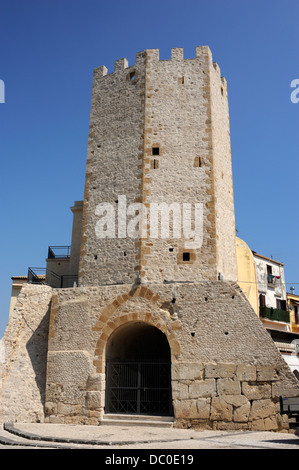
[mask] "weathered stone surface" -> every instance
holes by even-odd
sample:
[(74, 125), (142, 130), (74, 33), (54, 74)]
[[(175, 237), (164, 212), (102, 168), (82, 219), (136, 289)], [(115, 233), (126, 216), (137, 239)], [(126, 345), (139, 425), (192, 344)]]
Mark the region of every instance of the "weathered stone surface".
[(204, 367), (202, 363), (191, 363), (193, 362), (187, 363), (182, 363), (178, 362), (172, 364), (172, 379), (175, 380), (201, 380), (203, 377)]
[(247, 403), (242, 405), (238, 407), (234, 410), (233, 419), (234, 422), (248, 422), (251, 406), (250, 407), (250, 402)]
[(268, 431), (274, 431), (278, 430), (278, 422), (276, 417), (272, 416), (273, 417), (265, 418), (265, 430)]
[(223, 398), (219, 397), (214, 397), (213, 399), (212, 397), (211, 410), (211, 416), (210, 418), (213, 422), (214, 420), (221, 421), (232, 421), (233, 410), (233, 406), (227, 403)]
[(232, 405), (235, 407), (239, 407), (248, 403), (249, 403), (248, 399), (243, 395), (222, 395), (222, 397), (227, 403)]
[(246, 364), (238, 364), (237, 367), (236, 372), (236, 376), (239, 381), (255, 381), (256, 379), (256, 368), (254, 365)]
[(219, 363), (215, 364), (211, 363), (206, 365), (205, 370), (205, 377), (208, 378), (231, 378), (234, 376), (236, 369), (236, 364), (232, 363)]
[(197, 399), (197, 414), (198, 418), (203, 419), (209, 419), (210, 417), (211, 398), (201, 398)]
[(99, 374), (94, 374), (89, 376), (87, 380), (86, 389), (88, 391), (104, 391), (105, 389), (105, 374), (97, 373)]
[(259, 381), (272, 381), (277, 380), (279, 379), (276, 368), (273, 366), (257, 366), (256, 370), (257, 374), (257, 376), (256, 380)]
[(2, 362), (0, 362), (0, 423), (6, 421), (44, 421), (44, 406), (49, 325), (49, 310), (53, 290), (50, 286), (25, 284), (19, 295), (14, 309), (11, 313), (8, 324), (2, 339)]
[[(54, 311), (55, 321), (52, 320), (52, 335), (50, 339), (47, 365), (48, 369), (45, 412), (47, 421), (51, 423), (56, 415), (59, 422), (66, 422), (68, 416), (73, 420), (75, 407), (81, 410), (82, 416), (91, 419), (97, 418), (89, 413), (98, 413), (101, 420), (105, 402), (106, 379), (105, 374), (105, 349), (109, 337), (115, 329), (129, 322), (140, 321), (148, 321), (167, 334), (172, 354), (179, 349), (181, 362), (174, 361), (172, 365), (172, 395), (175, 415), (178, 419), (205, 420), (208, 427), (212, 415), (214, 423), (233, 423), (244, 426), (248, 418), (249, 400), (257, 401), (271, 399), (271, 389), (288, 390), (286, 385), (291, 383), (280, 362), (280, 377), (284, 380), (258, 381), (248, 381), (244, 379), (254, 378), (256, 367), (244, 362), (244, 364), (204, 362), (202, 350), (211, 357), (215, 355), (216, 342), (209, 352), (210, 338), (202, 333), (203, 325), (198, 320), (198, 331), (191, 340), (189, 324), (194, 301), (209, 318), (218, 318), (219, 306), (216, 301), (220, 294), (219, 283), (205, 283), (204, 288), (200, 286), (178, 286), (176, 293), (176, 303), (179, 307), (181, 328), (171, 331), (172, 317), (146, 298), (151, 296), (143, 288), (143, 297), (139, 296), (140, 290), (136, 290), (133, 297), (125, 293), (131, 291), (125, 286), (120, 286), (105, 288), (89, 288), (63, 289), (56, 294)], [(81, 319), (80, 326), (82, 338), (71, 333), (75, 327), (72, 323), (72, 306), (79, 301), (81, 316), (86, 308), (86, 317)], [(116, 310), (112, 310), (104, 321), (99, 307), (112, 304), (114, 288), (117, 290), (117, 298), (123, 301)], [(151, 298), (172, 298), (171, 285), (157, 285)], [(2, 402), (16, 410), (23, 401), (19, 399), (12, 401), (8, 390), (2, 390)], [(269, 369), (259, 368), (259, 379), (276, 378)], [(233, 285), (221, 283), (221, 297), (225, 306), (225, 289), (228, 294)], [(254, 405), (249, 424), (264, 418), (259, 418), (256, 405)], [(215, 296), (215, 306), (207, 305), (207, 301), (201, 299), (208, 291), (210, 300)], [(88, 351), (75, 349), (83, 344), (89, 347)], [(278, 425), (285, 430), (287, 425), (281, 418)], [(62, 338), (62, 330), (58, 330), (59, 325), (63, 326), (66, 337)], [(86, 395), (90, 392), (100, 392), (101, 396)], [(243, 301), (239, 301), (237, 309), (244, 308)], [(92, 330), (97, 323), (100, 330)], [(213, 330), (213, 337), (217, 338), (217, 331)], [(218, 398), (211, 406), (211, 398)], [(92, 316), (92, 306), (97, 306)], [(88, 336), (88, 341), (84, 343), (84, 336)], [(25, 410), (21, 416), (29, 416)], [(266, 426), (274, 426), (271, 420)], [(194, 362), (194, 357), (198, 357), (198, 363)], [(233, 305), (237, 305), (236, 296)], [(240, 330), (240, 342), (243, 336)], [(65, 318), (60, 321), (60, 314)], [(268, 334), (262, 330), (260, 334)], [(271, 350), (271, 356), (276, 353)], [(193, 359), (189, 362), (191, 353)]]
[(277, 410), (275, 405), (271, 400), (267, 399), (263, 399), (259, 400), (253, 400), (250, 415), (250, 420), (254, 420), (267, 418), (276, 415)]
[(177, 418), (197, 418), (198, 416), (198, 411), (197, 407), (196, 400), (192, 400), (191, 399), (187, 400), (174, 400), (175, 416)]
[(45, 414), (48, 415), (55, 415), (57, 414), (57, 410), (58, 408), (57, 403), (53, 403), (48, 401), (45, 405)]
[(217, 389), (218, 395), (240, 395), (241, 393), (241, 387), (240, 383), (237, 379), (225, 378), (223, 379), (218, 379), (217, 382)]
[(206, 380), (198, 381), (194, 381), (189, 387), (189, 394), (191, 398), (197, 398), (201, 397), (202, 398), (215, 396), (216, 394), (216, 381), (213, 379), (208, 379)]
[(86, 397), (86, 402), (85, 404), (86, 408), (90, 409), (91, 410), (97, 410), (103, 407), (104, 402), (103, 401), (103, 394), (100, 393), (102, 392), (93, 391), (89, 391), (91, 392), (87, 392)]
[(189, 389), (188, 385), (185, 384), (177, 381), (173, 381), (172, 384), (172, 393), (173, 399), (181, 400), (188, 399), (189, 397)]
[[(159, 60), (159, 51), (153, 48), (136, 54), (136, 63), (130, 68), (125, 60), (116, 61), (114, 72), (106, 74), (107, 69), (100, 67), (94, 71), (93, 92), (91, 106), (85, 185), (85, 210), (82, 226), (82, 240), (80, 258), (80, 286), (123, 283), (132, 285), (138, 271), (145, 282), (184, 281), (189, 280), (216, 279), (219, 271), (223, 272), (225, 279), (237, 279), (236, 257), (231, 255), (235, 249), (234, 210), (230, 156), (229, 112), (227, 98), (227, 83), (213, 63), (210, 48), (204, 46), (196, 48), (196, 57), (192, 60), (184, 60), (182, 50), (172, 48), (172, 59), (167, 61)], [(175, 238), (172, 255), (169, 251), (169, 238), (161, 237), (142, 238), (137, 240), (130, 237), (112, 237), (108, 240), (98, 236), (96, 210), (99, 202), (111, 202), (116, 209), (118, 195), (126, 195), (127, 205), (131, 202), (149, 204), (154, 201), (184, 203), (191, 201), (200, 201), (204, 204), (203, 219), (203, 229), (206, 234), (202, 249), (190, 247), (190, 259), (187, 263), (183, 261), (182, 253), (185, 249), (185, 234)], [(113, 177), (113, 185), (106, 184)], [(220, 222), (216, 224), (216, 211)], [(99, 254), (96, 261), (93, 254)]]
[(242, 386), (242, 393), (250, 400), (255, 400), (260, 399), (271, 398), (271, 384), (251, 384), (243, 381)]
[(256, 419), (258, 420), (254, 420), (251, 425), (251, 430), (254, 431), (265, 431), (265, 423), (263, 419)]

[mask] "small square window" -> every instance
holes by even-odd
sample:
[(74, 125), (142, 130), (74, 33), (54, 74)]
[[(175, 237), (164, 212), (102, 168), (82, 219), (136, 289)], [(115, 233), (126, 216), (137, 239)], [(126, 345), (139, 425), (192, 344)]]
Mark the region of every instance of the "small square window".
[(190, 253), (188, 252), (184, 252), (183, 255), (183, 261), (190, 261)]
[(160, 155), (160, 151), (159, 147), (152, 147), (152, 155)]

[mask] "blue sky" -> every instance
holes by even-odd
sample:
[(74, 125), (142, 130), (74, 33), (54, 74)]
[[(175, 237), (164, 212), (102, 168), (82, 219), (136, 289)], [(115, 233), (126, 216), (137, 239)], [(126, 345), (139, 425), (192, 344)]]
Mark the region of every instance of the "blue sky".
[(160, 59), (169, 59), (172, 47), (183, 47), (185, 58), (195, 58), (195, 46), (208, 45), (228, 82), (236, 224), (238, 235), (248, 243), (251, 249), (285, 263), (286, 282), (296, 285), (295, 293), (299, 294), (298, 245), (299, 105), (290, 101), (290, 82), (299, 77), (299, 4), (297, 0), (133, 0), (0, 0), (0, 78), (5, 84), (5, 103), (0, 103), (0, 187), (2, 203), (0, 241), (0, 338), (4, 332), (8, 317), (12, 275), (26, 275), (28, 266), (45, 266), (48, 245), (69, 245), (71, 238), (72, 215), (69, 207), (83, 198), (88, 129), (93, 69), (103, 64), (112, 72), (115, 60), (125, 57), (134, 65), (136, 53), (149, 48), (160, 48)]

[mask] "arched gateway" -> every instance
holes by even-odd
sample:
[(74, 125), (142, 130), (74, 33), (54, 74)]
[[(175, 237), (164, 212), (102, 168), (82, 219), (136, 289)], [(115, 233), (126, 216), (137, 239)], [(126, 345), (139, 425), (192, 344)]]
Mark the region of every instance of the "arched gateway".
[(106, 413), (140, 414), (169, 416), (173, 414), (171, 394), (171, 359), (170, 348), (166, 336), (157, 328), (144, 322), (137, 321), (128, 323), (116, 329), (109, 338), (106, 350), (106, 404), (105, 409)]

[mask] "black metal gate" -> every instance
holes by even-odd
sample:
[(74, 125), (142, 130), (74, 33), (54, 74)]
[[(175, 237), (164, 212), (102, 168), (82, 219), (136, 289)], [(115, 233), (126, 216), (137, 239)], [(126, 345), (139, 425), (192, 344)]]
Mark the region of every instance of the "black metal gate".
[(171, 416), (173, 413), (171, 395), (171, 368), (170, 363), (130, 362), (108, 362), (106, 373), (106, 413), (140, 414)]

